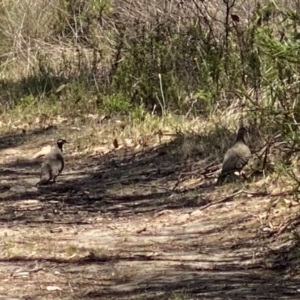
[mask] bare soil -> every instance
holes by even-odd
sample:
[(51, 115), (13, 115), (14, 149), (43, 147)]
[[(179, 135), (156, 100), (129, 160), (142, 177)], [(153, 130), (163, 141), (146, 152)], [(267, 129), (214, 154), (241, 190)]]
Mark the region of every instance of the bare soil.
[[(116, 149), (105, 154), (83, 155), (74, 153), (76, 146), (75, 140), (65, 149), (66, 167), (56, 184), (37, 188), (41, 159), (32, 159), (33, 155), (47, 142), (61, 133), (55, 130), (47, 133), (30, 132), (3, 136), (0, 141), (1, 157), (0, 260), (0, 299), (73, 299), (283, 299), (299, 299), (300, 284), (297, 254), (297, 244), (291, 234), (283, 226), (297, 214), (298, 206), (273, 205), (292, 197), (291, 195), (259, 192), (255, 181), (246, 183), (240, 182), (219, 187), (214, 185), (214, 181), (197, 174), (187, 180), (185, 188), (174, 191), (179, 175), (186, 169), (187, 161), (181, 152), (180, 141), (171, 141), (155, 147), (148, 145), (139, 150), (127, 149)], [(188, 166), (199, 165), (207, 158), (202, 153), (189, 157)]]

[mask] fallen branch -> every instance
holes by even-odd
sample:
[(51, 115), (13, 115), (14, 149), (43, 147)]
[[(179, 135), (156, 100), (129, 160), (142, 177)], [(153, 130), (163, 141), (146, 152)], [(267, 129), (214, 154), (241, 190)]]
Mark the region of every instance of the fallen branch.
[(154, 184), (140, 184), (140, 186), (144, 187), (148, 187), (153, 188), (153, 187), (163, 190), (167, 191), (171, 193), (176, 193), (178, 192), (173, 190), (173, 189), (161, 186)]
[(290, 225), (298, 220), (298, 222), (294, 225), (298, 225), (300, 222), (300, 216), (298, 213), (298, 215), (292, 218), (291, 218), (278, 230), (276, 235), (278, 236), (284, 232)]
[[(180, 173), (176, 182), (173, 188), (173, 191), (175, 191), (178, 186), (183, 182), (189, 179), (188, 175), (189, 176), (197, 175), (200, 176), (204, 176), (205, 178), (209, 177), (206, 175), (211, 174), (213, 174), (220, 168), (221, 164), (217, 164), (217, 166), (214, 161), (213, 163), (212, 163), (208, 165), (203, 168), (188, 172), (184, 172)], [(212, 178), (211, 176), (210, 178)]]
[(244, 190), (240, 190), (223, 198), (214, 202), (209, 203), (206, 205), (201, 207), (200, 210), (203, 210), (211, 206), (219, 204), (227, 201), (232, 199), (234, 197), (240, 194), (245, 194), (258, 196), (262, 196), (271, 195), (266, 192), (249, 192)]
[(206, 205), (201, 207), (200, 210), (203, 210), (211, 206), (219, 204), (227, 201), (232, 199), (234, 197), (238, 195), (243, 193), (243, 190), (241, 190), (237, 192), (230, 195), (228, 195), (225, 197), (217, 201), (209, 203)]

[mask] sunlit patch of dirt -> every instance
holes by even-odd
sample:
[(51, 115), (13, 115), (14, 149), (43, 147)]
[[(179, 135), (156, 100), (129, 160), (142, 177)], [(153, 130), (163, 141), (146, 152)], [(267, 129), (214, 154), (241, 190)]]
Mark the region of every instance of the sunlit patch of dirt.
[[(69, 134), (74, 143), (65, 149), (66, 167), (54, 186), (37, 187), (41, 158), (33, 157), (41, 148), (48, 145), (45, 141), (54, 141), (58, 135), (55, 131), (52, 135), (33, 137), (35, 147), (30, 138), (16, 147), (4, 147), (1, 158), (2, 168), (1, 186), (0, 233), (0, 272), (1, 281), (0, 294), (29, 299), (239, 299), (274, 299), (275, 295), (277, 299), (297, 299), (298, 272), (296, 267), (298, 251), (293, 238), (287, 232), (285, 224), (296, 221), (297, 205), (289, 194), (266, 193), (258, 189), (259, 184), (239, 182), (221, 187), (214, 186), (214, 177), (218, 169), (219, 161), (203, 156), (204, 146), (186, 147), (187, 139), (173, 137), (161, 144), (145, 146), (141, 149), (128, 148), (110, 149), (106, 154), (71, 154), (76, 147), (76, 138)], [(194, 155), (181, 155), (181, 150), (189, 148)]]

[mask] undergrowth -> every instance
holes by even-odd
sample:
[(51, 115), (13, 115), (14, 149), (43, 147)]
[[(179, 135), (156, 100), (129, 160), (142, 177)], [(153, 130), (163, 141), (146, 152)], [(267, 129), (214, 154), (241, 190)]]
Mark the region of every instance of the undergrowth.
[[(0, 5), (0, 61), (1, 65), (0, 90), (2, 118), (21, 119), (32, 123), (31, 119), (50, 119), (59, 116), (68, 118), (73, 121), (92, 115), (120, 116), (145, 135), (161, 130), (162, 125), (170, 116), (179, 123), (171, 127), (175, 133), (183, 129), (179, 122), (194, 123), (200, 115), (204, 130), (228, 128), (232, 130), (243, 124), (250, 125), (258, 149), (264, 144), (271, 149), (278, 141), (285, 143), (284, 149), (285, 157), (280, 157), (280, 166), (285, 166), (288, 174), (288, 162), (299, 147), (298, 126), (300, 117), (299, 102), (299, 18), (297, 2), (275, 1), (256, 1), (220, 0), (213, 3), (206, 1), (168, 1), (163, 4), (158, 0), (150, 2), (143, 0), (136, 1), (82, 0), (18, 1), (3, 0)], [(157, 131), (151, 124), (158, 122)]]
[[(277, 206), (291, 206), (299, 202), (300, 174), (298, 167), (300, 108), (300, 69), (299, 65), (300, 39), (300, 4), (296, 1), (270, 0), (219, 0), (215, 1), (175, 0), (164, 1), (158, 0), (119, 1), (105, 0), (1, 0), (0, 5), (0, 111), (1, 115), (0, 130), (3, 135), (16, 130), (25, 134), (32, 129), (60, 127), (59, 134), (69, 130), (68, 136), (72, 141), (75, 155), (67, 158), (76, 161), (79, 155), (104, 154), (124, 147), (137, 152), (149, 146), (159, 146), (173, 139), (178, 141), (165, 151), (184, 167), (191, 160), (201, 158), (201, 174), (194, 172), (194, 161), (186, 172), (202, 178), (211, 166), (218, 168), (225, 152), (234, 140), (237, 128), (241, 125), (250, 126), (248, 141), (254, 157), (248, 168), (260, 171), (258, 176), (240, 185), (229, 185), (225, 187), (227, 193), (236, 193), (237, 186), (257, 192), (266, 197), (276, 196)], [(3, 250), (8, 257), (19, 255), (18, 241), (8, 239)], [(70, 257), (83, 254), (80, 248), (68, 244), (59, 255)], [(188, 291), (170, 294), (170, 299), (189, 299)], [(37, 251), (33, 240), (24, 249), (29, 252)], [(105, 257), (105, 250), (98, 249), (100, 254)], [(216, 197), (220, 197), (221, 186)]]

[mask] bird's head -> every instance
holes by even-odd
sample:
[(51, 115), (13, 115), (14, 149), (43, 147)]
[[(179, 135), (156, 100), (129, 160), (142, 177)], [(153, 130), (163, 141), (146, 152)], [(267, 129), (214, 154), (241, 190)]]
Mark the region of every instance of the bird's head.
[(61, 138), (57, 140), (57, 146), (60, 147), (58, 148), (62, 150), (62, 148), (65, 143), (69, 143), (66, 139), (62, 138)]
[(249, 133), (249, 129), (245, 127), (240, 127), (237, 134), (237, 141), (240, 140), (244, 140), (244, 138), (245, 134)]

